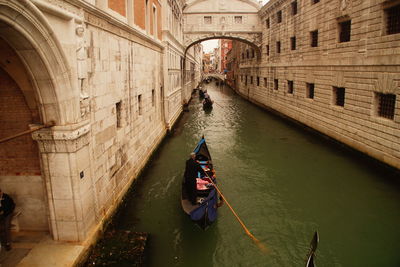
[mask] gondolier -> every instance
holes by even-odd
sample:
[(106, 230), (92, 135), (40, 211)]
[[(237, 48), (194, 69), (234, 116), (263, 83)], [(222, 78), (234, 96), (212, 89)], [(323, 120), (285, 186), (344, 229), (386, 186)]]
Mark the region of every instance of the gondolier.
[(198, 174), (204, 175), (204, 171), (196, 160), (196, 155), (193, 151), (190, 155), (190, 158), (186, 161), (186, 165), (184, 177), (185, 179), (184, 181), (186, 190), (188, 194), (188, 197), (191, 203), (194, 205), (196, 204), (196, 178), (198, 177), (202, 177)]

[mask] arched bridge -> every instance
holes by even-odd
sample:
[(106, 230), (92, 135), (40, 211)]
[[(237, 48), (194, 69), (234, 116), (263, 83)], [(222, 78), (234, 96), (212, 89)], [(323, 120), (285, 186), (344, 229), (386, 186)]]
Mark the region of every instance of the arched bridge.
[(258, 13), (261, 7), (257, 1), (253, 0), (189, 0), (183, 10), (184, 24), (184, 43), (187, 48), (197, 43), (211, 39), (232, 39), (242, 41), (251, 45), (259, 52), (261, 43), (262, 27)]
[(221, 80), (224, 80), (225, 79), (225, 75), (221, 74), (213, 73), (206, 73), (208, 74), (203, 74), (203, 80), (209, 78), (209, 77)]

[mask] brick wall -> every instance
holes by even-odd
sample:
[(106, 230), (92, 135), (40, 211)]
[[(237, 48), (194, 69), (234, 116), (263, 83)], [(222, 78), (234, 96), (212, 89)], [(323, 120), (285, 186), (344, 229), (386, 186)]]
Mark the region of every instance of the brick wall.
[[(32, 122), (32, 114), (25, 101), (24, 96), (19, 88), (12, 78), (4, 71), (0, 67), (0, 138), (4, 138), (29, 129), (29, 126)], [(4, 143), (0, 143), (0, 175), (40, 175), (40, 167), (38, 149), (36, 145), (29, 134), (11, 140)]]
[(123, 16), (126, 16), (126, 0), (108, 0), (108, 4), (109, 8), (117, 12)]

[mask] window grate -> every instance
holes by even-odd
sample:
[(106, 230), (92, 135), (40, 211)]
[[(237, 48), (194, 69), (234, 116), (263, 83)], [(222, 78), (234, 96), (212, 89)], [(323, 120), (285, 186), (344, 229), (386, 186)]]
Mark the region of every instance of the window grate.
[(242, 16), (235, 16), (234, 19), (236, 24), (242, 24)]
[(314, 93), (315, 85), (312, 83), (307, 83), (307, 98), (314, 99)]
[(297, 1), (295, 1), (291, 3), (291, 5), (292, 15), (296, 15), (298, 12), (298, 8)]
[(398, 5), (391, 8), (386, 9), (387, 21), (387, 34), (393, 34), (400, 33), (400, 5)]
[(311, 43), (311, 47), (317, 47), (318, 45), (318, 30), (316, 30), (311, 32), (310, 33)]
[(395, 109), (396, 95), (392, 94), (387, 94), (379, 93), (377, 94), (379, 103), (378, 106), (378, 115), (385, 118), (392, 119), (393, 121), (394, 117)]
[(291, 46), (291, 50), (296, 50), (296, 37), (294, 36), (295, 37), (291, 37), (290, 40)]
[(282, 11), (278, 11), (277, 14), (277, 23), (281, 23), (282, 21)]
[(212, 24), (212, 17), (210, 16), (204, 16), (204, 24)]
[(340, 31), (339, 41), (342, 42), (348, 42), (350, 41), (351, 33), (351, 20), (347, 21), (339, 23)]
[(335, 100), (335, 105), (343, 107), (345, 102), (345, 88), (339, 87), (335, 87), (333, 88), (334, 92)]
[(288, 92), (289, 94), (293, 94), (294, 88), (294, 84), (292, 80), (288, 80)]

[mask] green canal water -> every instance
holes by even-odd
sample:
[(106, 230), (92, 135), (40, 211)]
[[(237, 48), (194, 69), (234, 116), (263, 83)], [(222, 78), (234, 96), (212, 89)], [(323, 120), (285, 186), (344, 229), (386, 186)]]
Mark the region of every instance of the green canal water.
[[(229, 89), (217, 87), (213, 83), (206, 86), (215, 104), (210, 114), (203, 111), (197, 94), (191, 102), (189, 112), (185, 113), (171, 136), (167, 138), (128, 198), (125, 206), (116, 222), (117, 229), (148, 232), (147, 260), (148, 266), (304, 266), (306, 256), (313, 233), (318, 230), (320, 239), (315, 263), (319, 266), (365, 267), (369, 266), (388, 267), (400, 267), (400, 177), (392, 171), (383, 168), (337, 145), (261, 109), (240, 98)], [(218, 221), (205, 231), (194, 225), (183, 212), (180, 205), (180, 193), (185, 161), (204, 133), (215, 165), (220, 188), (230, 203), (249, 229), (268, 249), (268, 253), (261, 252), (243, 230), (226, 205), (220, 208)]]

